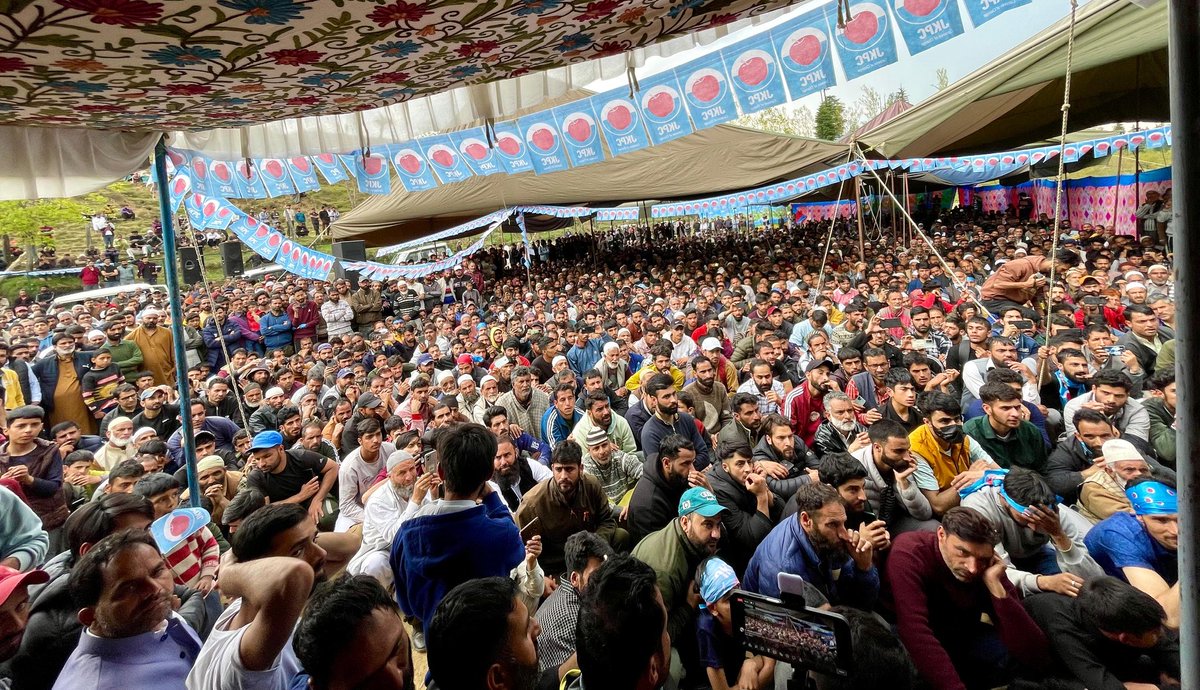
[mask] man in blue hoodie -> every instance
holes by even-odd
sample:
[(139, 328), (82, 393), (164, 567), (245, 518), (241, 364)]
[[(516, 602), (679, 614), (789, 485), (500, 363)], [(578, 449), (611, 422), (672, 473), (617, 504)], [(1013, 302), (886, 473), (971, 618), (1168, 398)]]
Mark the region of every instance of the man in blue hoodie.
[(525, 546), (508, 507), (488, 482), (493, 473), (493, 462), (497, 449), (496, 437), (485, 427), (475, 424), (461, 424), (452, 432), (441, 436), (438, 449), (444, 492), (443, 497), (425, 505), (402, 525), (393, 542), (390, 557), (398, 603), (405, 614), (419, 619), (426, 630), (437, 606), (446, 593), (457, 585), (472, 579), (497, 576), (505, 577), (525, 558)]

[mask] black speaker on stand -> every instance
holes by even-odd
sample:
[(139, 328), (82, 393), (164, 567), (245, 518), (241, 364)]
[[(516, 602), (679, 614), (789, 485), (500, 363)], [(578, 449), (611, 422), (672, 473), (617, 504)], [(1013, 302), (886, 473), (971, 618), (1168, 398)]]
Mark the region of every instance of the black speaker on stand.
[[(366, 261), (365, 241), (346, 241), (334, 242), (332, 246), (332, 254), (341, 261)], [(336, 269), (335, 274), (338, 279), (349, 278), (352, 290), (357, 290), (359, 273), (355, 271), (346, 271), (339, 262), (335, 263)]]
[(220, 245), (224, 271), (224, 275), (228, 278), (244, 275), (245, 270), (242, 249), (243, 245), (240, 241), (234, 240), (224, 242)]
[(189, 287), (197, 283), (202, 281), (204, 272), (202, 256), (199, 250), (195, 247), (180, 247), (179, 250), (182, 279)]

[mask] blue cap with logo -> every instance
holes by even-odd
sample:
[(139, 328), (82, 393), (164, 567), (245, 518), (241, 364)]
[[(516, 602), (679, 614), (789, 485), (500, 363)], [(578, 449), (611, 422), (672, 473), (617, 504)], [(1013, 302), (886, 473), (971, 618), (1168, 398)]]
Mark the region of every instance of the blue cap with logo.
[(266, 430), (257, 434), (253, 439), (250, 451), (256, 450), (274, 448), (283, 444), (283, 437), (278, 431), (270, 430)]
[(705, 517), (712, 517), (727, 509), (718, 503), (714, 494), (709, 490), (703, 487), (694, 487), (687, 490), (680, 499), (678, 513), (680, 517), (694, 513), (698, 513)]
[(740, 583), (732, 567), (719, 558), (714, 557), (706, 560), (702, 565), (698, 574), (698, 584), (701, 596), (703, 600), (702, 608), (711, 606), (726, 596), (734, 589), (738, 587)]

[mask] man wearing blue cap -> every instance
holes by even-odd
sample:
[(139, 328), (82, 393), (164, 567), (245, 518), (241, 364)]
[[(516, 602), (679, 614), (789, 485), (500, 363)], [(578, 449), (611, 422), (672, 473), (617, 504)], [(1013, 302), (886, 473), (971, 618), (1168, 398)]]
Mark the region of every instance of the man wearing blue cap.
[(728, 510), (718, 502), (715, 495), (705, 487), (692, 487), (683, 494), (678, 505), (678, 517), (663, 528), (646, 536), (633, 550), (633, 556), (654, 568), (663, 601), (668, 613), (668, 630), (673, 647), (691, 677), (704, 674), (698, 660), (695, 630), (696, 615), (702, 599), (693, 576), (700, 562), (716, 553), (722, 532), (721, 517)]
[(1133, 508), (1133, 513), (1117, 512), (1093, 527), (1084, 540), (1089, 552), (1106, 573), (1126, 581), (1138, 589), (1155, 598), (1166, 612), (1166, 626), (1177, 630), (1180, 623), (1181, 586), (1178, 574), (1178, 495), (1174, 486), (1159, 480), (1145, 478), (1131, 480), (1124, 491)]
[(248, 485), (256, 489), (269, 499), (269, 503), (297, 503), (304, 507), (315, 521), (319, 522), (324, 515), (322, 504), (338, 478), (338, 464), (314, 452), (301, 449), (284, 450), (283, 437), (278, 431), (269, 430), (258, 433), (253, 439), (249, 450), (250, 458), (257, 468), (249, 473)]

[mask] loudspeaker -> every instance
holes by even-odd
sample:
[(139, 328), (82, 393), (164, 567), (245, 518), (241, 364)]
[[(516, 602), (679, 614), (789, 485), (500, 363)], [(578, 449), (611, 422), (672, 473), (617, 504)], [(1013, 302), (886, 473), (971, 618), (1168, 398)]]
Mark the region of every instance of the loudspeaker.
[(224, 275), (229, 278), (243, 275), (245, 271), (242, 250), (242, 242), (235, 240), (223, 242), (220, 246), (224, 270)]
[[(332, 243), (332, 253), (338, 259), (344, 261), (366, 261), (365, 241), (341, 241)], [(352, 290), (358, 290), (358, 271), (352, 271), (346, 272), (340, 261), (335, 263), (336, 268), (335, 275), (338, 279), (349, 278)]]
[(182, 273), (182, 280), (190, 286), (202, 281), (204, 272), (202, 256), (198, 249), (194, 247), (180, 247), (179, 250)]

